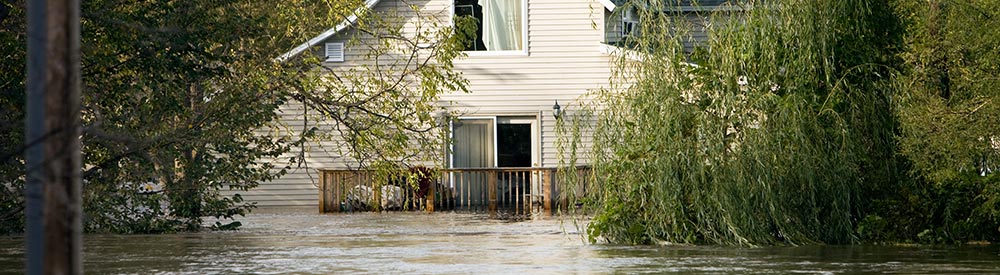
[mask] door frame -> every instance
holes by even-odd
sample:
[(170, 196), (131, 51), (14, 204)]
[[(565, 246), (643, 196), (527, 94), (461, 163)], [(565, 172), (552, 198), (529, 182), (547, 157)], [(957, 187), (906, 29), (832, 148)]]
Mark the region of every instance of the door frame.
[[(530, 131), (531, 161), (531, 167), (540, 167), (540, 161), (541, 146), (540, 139), (540, 122), (537, 116), (532, 115), (530, 116), (498, 116), (496, 121), (495, 132), (500, 124), (528, 124), (530, 127)], [(498, 147), (499, 144), (495, 144), (495, 154), (499, 148)], [(499, 140), (495, 139), (495, 143)], [(494, 138), (497, 138), (495, 133)], [(500, 162), (494, 162), (498, 164)]]
[[(455, 122), (463, 120), (489, 120), (492, 124), (493, 167), (488, 168), (497, 168), (499, 163), (498, 154), (498, 124), (530, 124), (531, 140), (530, 139), (531, 152), (531, 167), (518, 167), (521, 168), (529, 168), (542, 167), (542, 150), (541, 133), (542, 129), (541, 112), (534, 114), (515, 114), (493, 115), (481, 115), (459, 116), (449, 121), (449, 137), (447, 157), (447, 164), (449, 168), (455, 168), (454, 164), (455, 158)], [(540, 198), (536, 195), (541, 193), (541, 175), (538, 171), (530, 173), (530, 185), (528, 193), (532, 195), (532, 203)], [(449, 180), (449, 187), (456, 188), (455, 182)], [(449, 173), (449, 179), (455, 179), (454, 173)]]

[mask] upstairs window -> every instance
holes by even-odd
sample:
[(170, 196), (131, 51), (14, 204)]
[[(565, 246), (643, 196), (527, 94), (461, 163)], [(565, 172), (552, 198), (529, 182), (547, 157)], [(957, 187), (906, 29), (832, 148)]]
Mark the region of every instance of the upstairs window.
[(476, 21), (476, 28), (475, 37), (469, 37), (465, 44), (465, 51), (522, 51), (525, 47), (526, 33), (525, 0), (453, 0), (455, 17), (464, 16), (473, 17)]

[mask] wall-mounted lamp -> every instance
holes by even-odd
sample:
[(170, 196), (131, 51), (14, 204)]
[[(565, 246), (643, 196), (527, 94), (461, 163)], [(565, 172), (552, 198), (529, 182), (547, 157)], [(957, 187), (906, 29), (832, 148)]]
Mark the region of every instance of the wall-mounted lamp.
[(555, 106), (554, 104), (552, 108), (553, 110), (553, 114), (555, 118), (560, 118), (563, 112), (562, 113), (561, 107), (558, 103), (558, 101), (555, 101)]

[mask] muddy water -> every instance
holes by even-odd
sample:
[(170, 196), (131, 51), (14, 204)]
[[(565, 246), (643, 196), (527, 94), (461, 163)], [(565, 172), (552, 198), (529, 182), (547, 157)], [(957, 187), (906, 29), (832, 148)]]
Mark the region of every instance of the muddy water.
[[(439, 213), (435, 214), (404, 213), (332, 215), (275, 213), (271, 214), (255, 214), (244, 219), (242, 231), (163, 235), (85, 235), (85, 270), (92, 274), (331, 274), (354, 273), (394, 274), (433, 273), (462, 274), (558, 274), (573, 273), (592, 274), (615, 273), (773, 273), (777, 274), (798, 273), (838, 274), (843, 273), (1000, 273), (1000, 246), (930, 247), (817, 246), (744, 249), (712, 246), (646, 247), (584, 244), (574, 225), (554, 220), (511, 222), (491, 220), (479, 215)], [(15, 237), (0, 237), (0, 273), (23, 273), (23, 239)]]

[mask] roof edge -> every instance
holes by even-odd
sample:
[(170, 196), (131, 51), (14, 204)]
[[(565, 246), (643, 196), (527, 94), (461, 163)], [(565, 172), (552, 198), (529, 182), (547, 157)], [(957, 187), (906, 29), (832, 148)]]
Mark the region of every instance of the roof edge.
[(612, 13), (617, 6), (610, 0), (598, 0), (608, 11), (612, 11)]
[(345, 20), (334, 27), (325, 31), (317, 36), (310, 39), (308, 41), (297, 46), (291, 50), (283, 54), (275, 59), (279, 62), (283, 62), (304, 52), (311, 47), (317, 45), (321, 42), (336, 34), (353, 25), (358, 19), (358, 14), (363, 8), (371, 9), (382, 0), (365, 0), (365, 7), (357, 9)]

